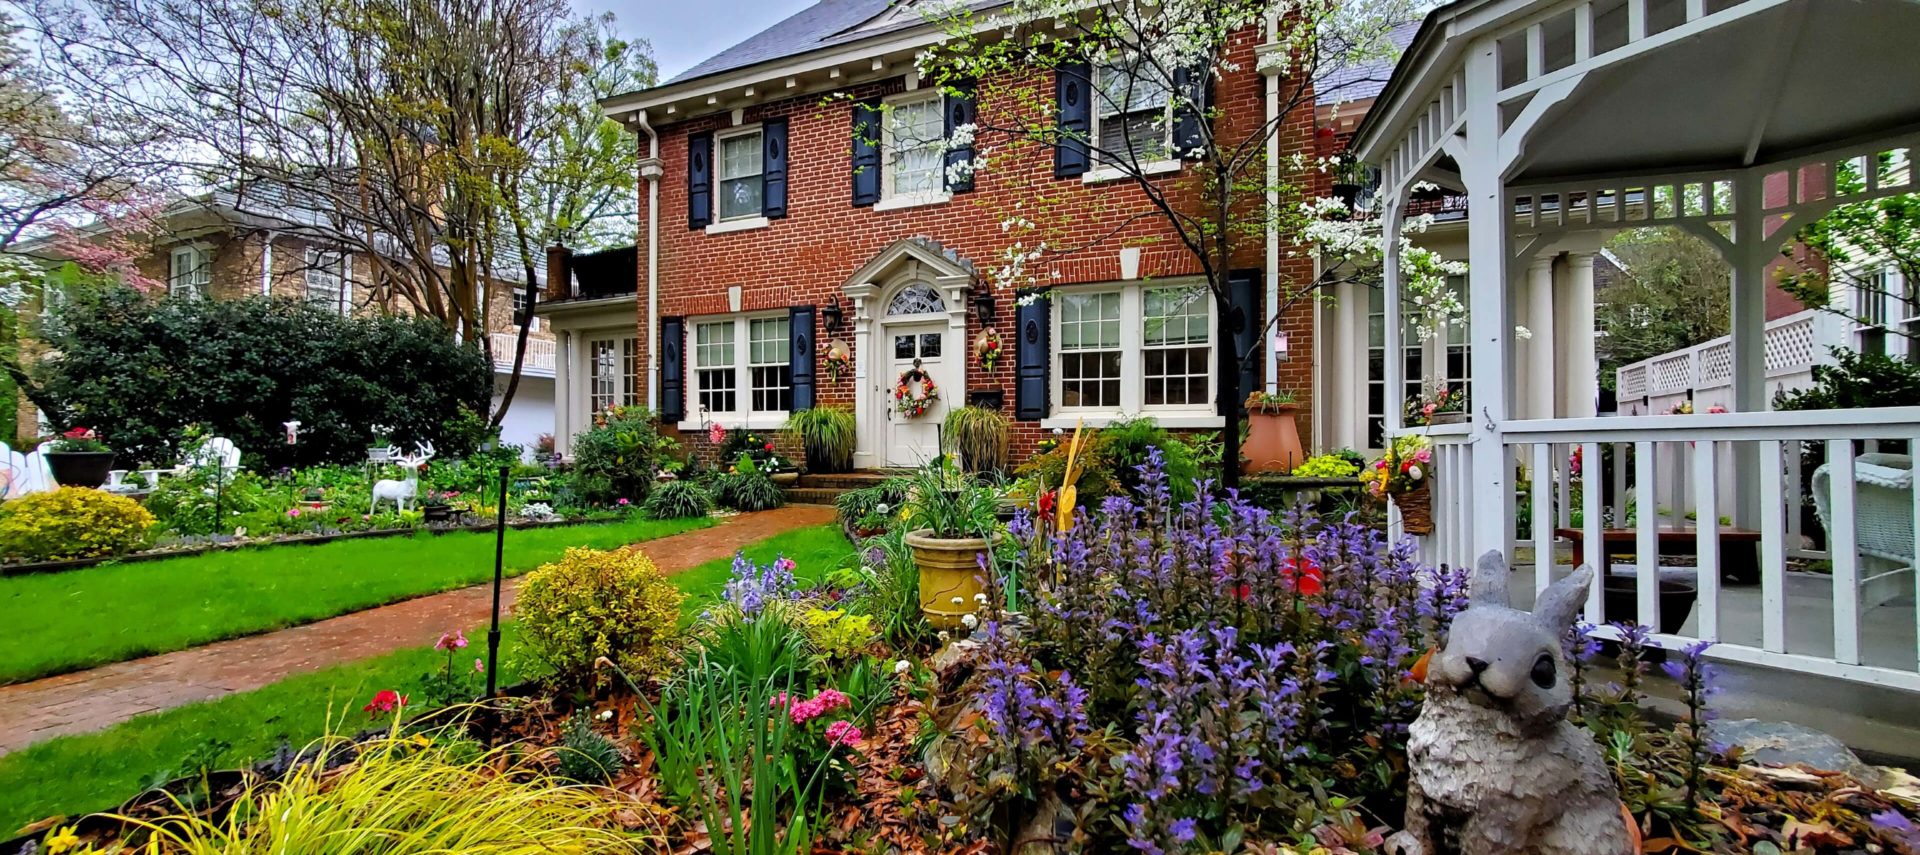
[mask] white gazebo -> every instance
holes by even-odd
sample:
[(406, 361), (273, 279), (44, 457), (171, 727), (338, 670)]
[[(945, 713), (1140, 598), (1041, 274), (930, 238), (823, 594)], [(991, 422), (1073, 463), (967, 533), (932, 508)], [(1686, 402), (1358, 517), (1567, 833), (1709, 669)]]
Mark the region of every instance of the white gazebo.
[[(1727, 659), (1920, 691), (1911, 569), (1861, 551), (1888, 524), (1912, 526), (1920, 511), (1911, 488), (1889, 524), (1885, 495), (1856, 484), (1856, 456), (1882, 442), (1920, 439), (1920, 408), (1771, 413), (1767, 410), (1767, 267), (1799, 228), (1840, 204), (1917, 191), (1908, 164), (1920, 130), (1920, 6), (1910, 0), (1457, 0), (1430, 14), (1355, 138), (1361, 158), (1382, 168), (1381, 210), (1389, 248), (1396, 245), (1412, 186), (1426, 180), (1467, 194), (1472, 399), (1470, 423), (1421, 429), (1435, 444), (1434, 533), (1421, 541), (1428, 559), (1455, 563), (1530, 540), (1537, 548), (1536, 591), (1556, 573), (1550, 544), (1580, 540), (1578, 560), (1634, 577), (1631, 613), (1605, 615), (1658, 626), (1662, 604), (1655, 581), (1679, 573), (1698, 585), (1698, 600), (1681, 630), (1655, 638), (1669, 647), (1709, 638)], [(1529, 263), (1604, 232), (1653, 224), (1680, 227), (1717, 246), (1733, 267), (1731, 344), (1725, 353), (1733, 413), (1619, 418), (1515, 418), (1542, 412), (1533, 402), (1595, 378), (1519, 367), (1553, 365), (1553, 329), (1517, 341), (1514, 322), (1523, 306), (1550, 318), (1553, 297), (1530, 284)], [(1789, 566), (1789, 503), (1804, 446), (1826, 446), (1831, 574), (1818, 576)], [(1632, 485), (1638, 513), (1613, 515), (1615, 545), (1608, 549), (1601, 472), (1603, 458)], [(1401, 285), (1395, 258), (1386, 264), (1387, 353), (1401, 353)], [(1530, 472), (1531, 531), (1516, 532), (1516, 481)], [(1657, 571), (1661, 552), (1693, 552), (1698, 570)], [(1387, 359), (1387, 390), (1404, 390), (1399, 360)], [(1757, 585), (1722, 584), (1722, 574), (1743, 575), (1757, 561)], [(1695, 524), (1726, 518), (1724, 535), (1701, 537)], [(1596, 580), (1588, 618), (1602, 613), (1602, 586)], [(1670, 490), (1683, 480), (1726, 489)], [(1390, 400), (1385, 413), (1397, 433), (1400, 408)], [(1587, 472), (1573, 475), (1576, 449)]]

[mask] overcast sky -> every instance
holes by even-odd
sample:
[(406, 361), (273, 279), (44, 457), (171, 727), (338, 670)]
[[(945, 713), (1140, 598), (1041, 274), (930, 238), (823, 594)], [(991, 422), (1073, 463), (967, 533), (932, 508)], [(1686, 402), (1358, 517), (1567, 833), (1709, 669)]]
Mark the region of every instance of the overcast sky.
[(576, 8), (596, 12), (611, 11), (616, 15), (618, 30), (627, 36), (649, 40), (663, 81), (812, 4), (814, 0), (576, 0)]

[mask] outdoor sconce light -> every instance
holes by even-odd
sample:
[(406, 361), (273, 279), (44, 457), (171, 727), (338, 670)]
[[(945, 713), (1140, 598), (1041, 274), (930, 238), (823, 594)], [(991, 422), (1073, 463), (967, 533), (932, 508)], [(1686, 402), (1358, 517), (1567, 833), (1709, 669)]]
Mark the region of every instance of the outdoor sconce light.
[(297, 443), (298, 434), (302, 423), (298, 420), (284, 422), (285, 430), (286, 444), (293, 445)]
[(825, 329), (830, 332), (839, 330), (843, 322), (843, 314), (837, 296), (833, 302), (822, 308), (821, 313)]
[(990, 294), (982, 294), (976, 298), (975, 303), (976, 316), (982, 326), (988, 326), (994, 323), (996, 302)]

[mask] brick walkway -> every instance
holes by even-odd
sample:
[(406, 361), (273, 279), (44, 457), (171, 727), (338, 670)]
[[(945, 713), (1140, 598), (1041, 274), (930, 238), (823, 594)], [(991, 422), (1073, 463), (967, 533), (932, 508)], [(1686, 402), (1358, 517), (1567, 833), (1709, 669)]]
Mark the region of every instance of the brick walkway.
[[(492, 595), (488, 584), (417, 598), (266, 634), (255, 635), (0, 688), (0, 755), (48, 738), (103, 729), (136, 716), (259, 688), (296, 674), (432, 643), (449, 627), (485, 625)], [(832, 522), (834, 509), (817, 506), (790, 506), (775, 510), (732, 517), (715, 526), (653, 540), (640, 544), (663, 573), (673, 573), (733, 554), (738, 548), (792, 529)], [(511, 605), (520, 579), (506, 581), (502, 606)]]

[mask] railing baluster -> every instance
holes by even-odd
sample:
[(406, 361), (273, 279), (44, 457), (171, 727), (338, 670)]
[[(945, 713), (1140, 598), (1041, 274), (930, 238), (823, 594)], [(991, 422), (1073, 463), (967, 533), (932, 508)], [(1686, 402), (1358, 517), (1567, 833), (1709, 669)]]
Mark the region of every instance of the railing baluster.
[(1801, 507), (1801, 487), (1803, 483), (1803, 443), (1797, 440), (1783, 441), (1786, 457), (1786, 488), (1785, 502), (1786, 514), (1785, 525), (1787, 554), (1797, 556), (1805, 554)]
[(1635, 442), (1636, 485), (1635, 492), (1637, 527), (1636, 546), (1637, 622), (1645, 626), (1657, 627), (1659, 623), (1657, 588), (1658, 580), (1658, 513), (1655, 475), (1656, 443), (1649, 441)]
[[(1586, 611), (1587, 619), (1595, 623), (1601, 622), (1603, 577), (1608, 569), (1605, 565), (1604, 520), (1602, 509), (1602, 494), (1604, 490), (1604, 476), (1600, 443), (1588, 442), (1582, 445), (1583, 517), (1582, 521), (1584, 556), (1576, 556), (1574, 560), (1592, 567), (1596, 574), (1589, 595)], [(1920, 514), (1920, 504), (1917, 504), (1917, 514)]]
[(1628, 42), (1632, 43), (1644, 40), (1647, 36), (1647, 10), (1648, 0), (1628, 0)]
[(1535, 583), (1536, 595), (1551, 585), (1554, 560), (1553, 525), (1554, 521), (1552, 443), (1538, 442), (1533, 445), (1532, 512), (1531, 516), (1533, 545), (1535, 557)]
[[(1827, 467), (1829, 472), (1830, 506), (1834, 530), (1828, 532), (1832, 570), (1832, 607), (1835, 659), (1846, 664), (1860, 664), (1860, 613), (1854, 453), (1851, 439), (1836, 439), (1827, 441)], [(1775, 500), (1771, 495), (1762, 494), (1762, 504)]]
[(1695, 486), (1697, 581), (1699, 613), (1698, 638), (1717, 641), (1719, 637), (1718, 616), (1720, 576), (1720, 537), (1717, 500), (1717, 446), (1713, 440), (1700, 440), (1694, 450), (1693, 473)]
[(1762, 440), (1758, 442), (1760, 463), (1759, 482), (1762, 499), (1762, 510), (1760, 522), (1761, 538), (1762, 647), (1769, 652), (1785, 652), (1784, 554), (1782, 509), (1777, 505), (1770, 508), (1765, 505), (1765, 496), (1778, 496), (1784, 494), (1781, 461), (1782, 442), (1778, 440)]

